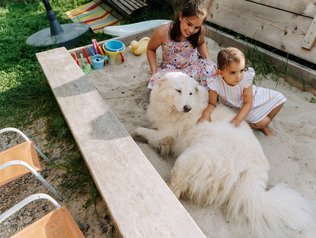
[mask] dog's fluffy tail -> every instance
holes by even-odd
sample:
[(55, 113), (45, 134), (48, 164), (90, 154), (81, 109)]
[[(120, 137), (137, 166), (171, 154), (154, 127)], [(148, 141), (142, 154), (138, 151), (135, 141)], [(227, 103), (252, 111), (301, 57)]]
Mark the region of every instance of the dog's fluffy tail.
[(297, 192), (285, 185), (280, 184), (267, 190), (263, 183), (258, 184), (255, 180), (240, 183), (236, 188), (228, 202), (228, 218), (235, 223), (241, 225), (248, 224), (259, 237), (292, 237), (293, 233), (300, 234), (304, 233), (304, 237), (309, 237), (308, 233), (310, 229), (314, 229), (314, 222), (311, 214), (311, 209), (307, 201)]

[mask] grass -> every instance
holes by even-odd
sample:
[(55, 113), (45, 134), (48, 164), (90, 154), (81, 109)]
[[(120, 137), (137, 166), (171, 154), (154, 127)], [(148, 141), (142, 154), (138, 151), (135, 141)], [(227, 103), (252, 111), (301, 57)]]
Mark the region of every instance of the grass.
[(311, 97), (309, 100), (310, 103), (316, 103), (316, 98), (315, 97)]
[[(68, 127), (61, 113), (49, 86), (37, 60), (35, 54), (39, 52), (47, 50), (56, 46), (38, 48), (26, 45), (25, 41), (32, 34), (49, 26), (45, 8), (41, 1), (35, 0), (0, 0), (0, 7), (0, 97), (0, 128), (9, 127), (16, 127), (22, 130), (35, 123), (39, 118), (45, 118), (46, 124), (46, 135), (48, 143), (44, 149), (44, 152), (49, 155), (53, 147), (62, 143), (64, 149), (60, 158), (55, 160), (51, 167), (62, 171), (62, 181), (59, 187), (69, 199), (83, 193), (91, 195), (86, 205), (95, 204), (99, 195), (82, 157), (78, 150)], [(50, 2), (60, 24), (72, 23), (67, 17), (65, 12), (91, 1), (89, 0), (56, 0)], [(135, 17), (131, 17), (122, 23), (128, 23), (159, 18), (170, 18), (172, 14), (171, 8), (165, 5), (159, 7), (163, 11), (156, 11), (158, 2), (151, 4), (149, 8), (141, 12)], [(92, 43), (90, 39), (104, 40), (110, 37), (103, 34), (95, 34), (90, 30), (84, 37), (73, 46), (73, 48)]]
[[(256, 45), (253, 46), (255, 47), (249, 47), (245, 53), (246, 60), (250, 62), (252, 67), (255, 69), (256, 75), (255, 80), (254, 78), (255, 84), (260, 84), (261, 80), (267, 77), (267, 75), (271, 75), (271, 77), (274, 81), (278, 81), (279, 77), (282, 75), (286, 75), (286, 70), (280, 70), (276, 65), (272, 64), (271, 63), (266, 55), (258, 49)], [(286, 65), (284, 68), (286, 69)]]
[[(45, 149), (50, 151), (55, 143), (62, 143), (69, 149), (62, 152), (62, 158), (55, 161), (55, 167), (59, 168), (63, 171), (62, 182), (59, 186), (65, 195), (69, 197), (74, 194), (80, 194), (79, 188), (88, 191), (92, 191), (90, 196), (94, 198), (96, 189), (74, 142), (67, 125), (64, 120), (45, 77), (36, 59), (35, 54), (53, 47), (41, 48), (36, 48), (25, 44), (27, 37), (37, 31), (48, 27), (48, 22), (44, 5), (37, 1), (3, 1), (0, 6), (0, 52), (2, 56), (0, 59), (0, 112), (0, 128), (7, 127), (16, 127), (22, 129), (33, 123), (40, 118), (45, 118), (47, 122), (46, 126), (47, 130), (47, 140), (49, 144)], [(52, 6), (61, 24), (69, 21), (62, 12), (66, 11), (87, 1), (51, 1)], [(67, 184), (69, 176), (73, 179), (77, 179), (72, 173), (68, 173), (70, 168), (64, 165), (66, 161), (76, 161), (76, 167), (84, 175), (88, 182), (83, 183), (79, 180), (82, 184), (78, 184), (70, 189)]]
[[(260, 51), (256, 44), (252, 44), (252, 39), (247, 41), (254, 47), (248, 47), (245, 53), (245, 56), (247, 60), (247, 64), (249, 64), (255, 69), (256, 75), (254, 79), (254, 84), (260, 86), (262, 80), (268, 78), (269, 78), (276, 82), (276, 86), (278, 85), (280, 78), (284, 78), (286, 80), (291, 74), (288, 63), (289, 57), (288, 53), (285, 57), (286, 61), (280, 65), (275, 65), (271, 63), (269, 57), (264, 53)], [(300, 83), (300, 87), (304, 92), (306, 89), (306, 82), (304, 78), (296, 75), (296, 81)], [(309, 103), (314, 103), (312, 99), (307, 101), (311, 102)]]

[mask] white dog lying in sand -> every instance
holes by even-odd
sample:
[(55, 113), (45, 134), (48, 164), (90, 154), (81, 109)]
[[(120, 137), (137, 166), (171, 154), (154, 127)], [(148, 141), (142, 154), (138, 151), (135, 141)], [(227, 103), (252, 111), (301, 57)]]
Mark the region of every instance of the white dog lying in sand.
[(155, 85), (150, 96), (150, 103), (147, 110), (147, 116), (154, 129), (138, 128), (134, 131), (134, 136), (143, 138), (151, 145), (163, 154), (173, 153), (178, 157), (171, 173), (170, 187), (178, 198), (182, 196), (188, 198), (201, 205), (209, 205), (221, 207), (225, 210), (228, 219), (235, 224), (243, 226), (247, 224), (257, 237), (295, 237), (299, 234), (305, 233), (314, 226), (313, 220), (307, 203), (301, 195), (284, 185), (278, 185), (269, 189), (267, 187), (269, 164), (257, 139), (248, 125), (244, 122), (236, 129), (229, 122), (234, 116), (234, 112), (219, 104), (212, 114), (212, 122), (196, 123), (207, 104), (208, 97), (206, 89), (198, 85), (195, 80), (180, 72), (176, 73), (167, 73), (165, 77)]

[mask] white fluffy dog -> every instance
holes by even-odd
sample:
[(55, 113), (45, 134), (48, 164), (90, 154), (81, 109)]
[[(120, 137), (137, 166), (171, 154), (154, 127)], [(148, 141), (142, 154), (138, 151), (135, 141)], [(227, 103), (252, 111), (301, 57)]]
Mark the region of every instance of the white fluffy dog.
[(167, 154), (172, 151), (178, 156), (174, 167), (171, 173), (170, 187), (178, 198), (182, 196), (190, 199), (201, 205), (211, 205), (224, 208), (228, 219), (238, 225), (248, 225), (260, 237), (291, 237), (313, 226), (314, 222), (310, 214), (310, 209), (301, 195), (284, 185), (278, 185), (269, 189), (267, 187), (269, 164), (260, 144), (249, 126), (244, 121), (238, 128), (234, 128), (229, 122), (234, 116), (234, 112), (219, 104), (212, 114), (212, 122), (196, 123), (207, 103), (208, 98), (206, 89), (198, 85), (195, 80), (180, 72), (165, 74), (164, 79), (158, 82), (151, 92), (147, 115), (154, 129), (144, 128), (136, 128), (134, 136), (141, 137), (163, 154)]

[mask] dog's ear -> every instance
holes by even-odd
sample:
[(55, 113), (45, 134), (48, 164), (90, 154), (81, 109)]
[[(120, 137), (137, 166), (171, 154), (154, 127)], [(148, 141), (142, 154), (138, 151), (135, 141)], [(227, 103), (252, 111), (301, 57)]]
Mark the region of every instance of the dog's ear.
[(167, 79), (166, 77), (162, 77), (162, 78), (157, 81), (159, 82), (157, 82), (160, 87), (163, 83), (164, 85), (164, 82), (168, 80)]
[(166, 77), (166, 73), (164, 76), (159, 79), (157, 83), (159, 87), (160, 86), (162, 85), (169, 79)]
[(165, 99), (168, 98), (170, 95), (170, 87), (168, 87), (168, 78), (164, 76), (157, 81), (154, 85), (153, 90), (152, 89), (151, 95), (156, 95), (154, 96), (161, 99)]
[(200, 93), (203, 89), (204, 91), (204, 87), (198, 84), (195, 86), (195, 92), (198, 93)]
[(196, 99), (202, 103), (203, 102), (208, 102), (208, 90), (204, 87), (200, 85), (199, 85), (195, 87), (196, 97)]
[(163, 84), (167, 81), (167, 78), (165, 77), (161, 77), (163, 78), (158, 79), (153, 86), (153, 90), (158, 90), (155, 88), (161, 88)]
[(161, 99), (167, 99), (173, 96), (175, 91), (173, 88), (164, 88), (160, 91), (160, 95)]

